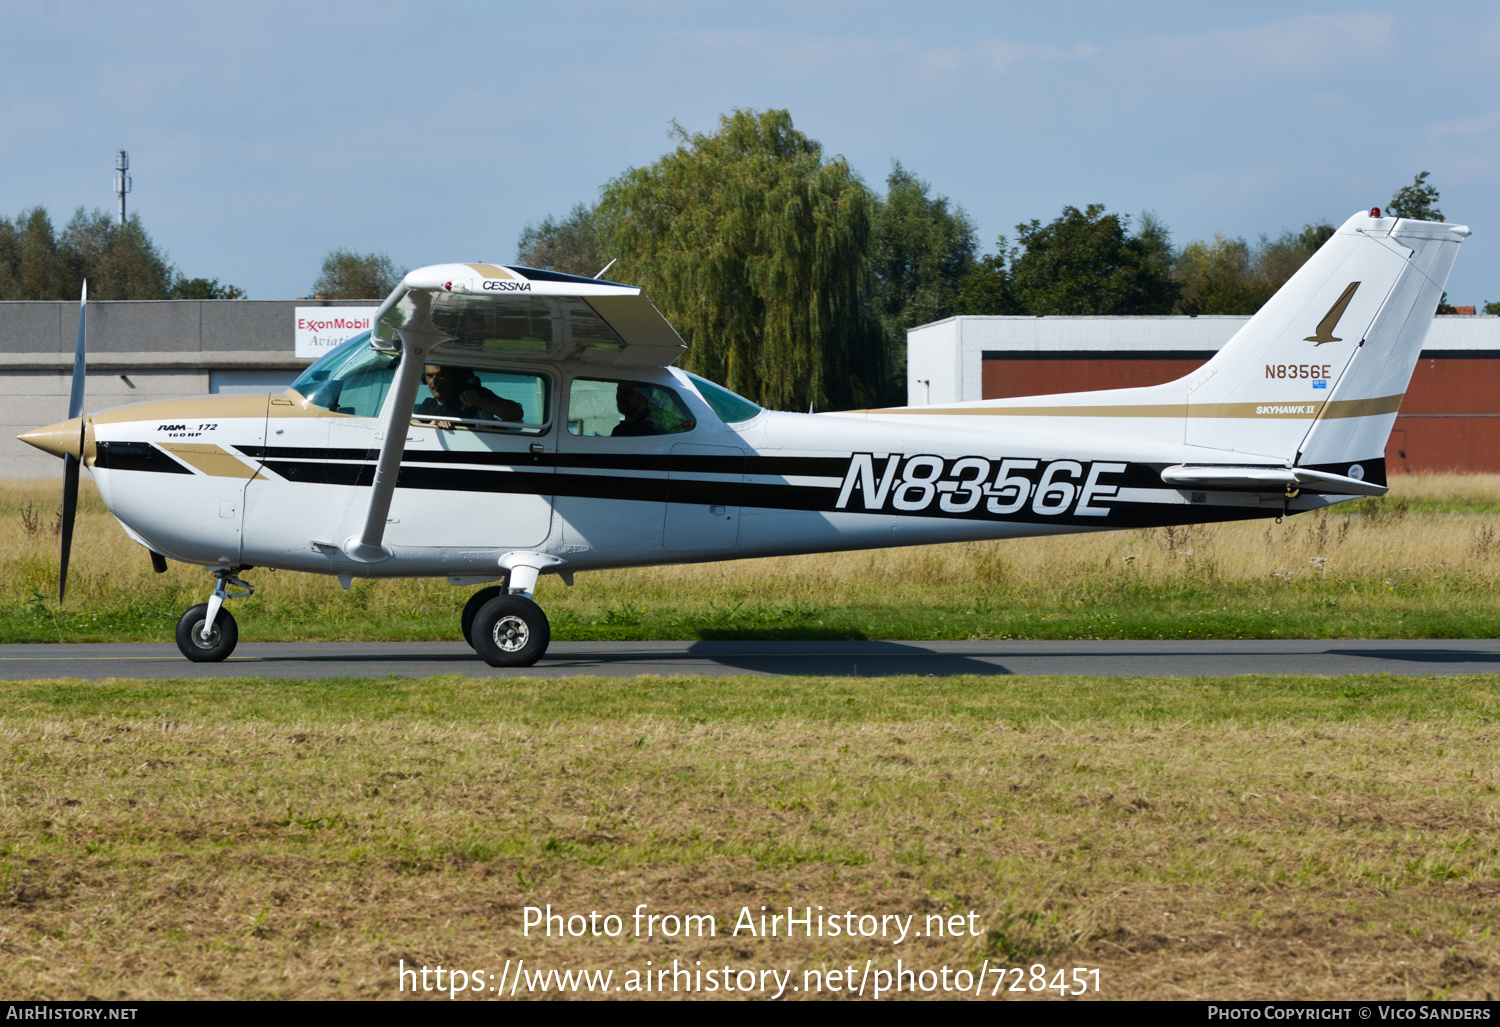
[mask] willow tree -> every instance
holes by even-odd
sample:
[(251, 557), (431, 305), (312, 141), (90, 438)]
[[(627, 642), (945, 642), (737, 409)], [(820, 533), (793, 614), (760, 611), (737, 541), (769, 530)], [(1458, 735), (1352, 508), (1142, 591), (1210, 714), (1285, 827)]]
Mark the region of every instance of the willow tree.
[(641, 284), (689, 344), (684, 366), (776, 409), (860, 405), (873, 400), (884, 382), (884, 357), (879, 328), (867, 309), (874, 199), (842, 158), (825, 159), (820, 144), (795, 129), (788, 111), (737, 111), (722, 118), (714, 134), (690, 134), (678, 127), (679, 147), (650, 166), (629, 171), (605, 186), (596, 214), (607, 257), (619, 258), (609, 278)]
[(138, 215), (132, 215), (123, 226), (100, 209), (88, 213), (81, 206), (61, 232), (55, 232), (47, 212), (39, 207), (24, 212), (13, 222), (0, 216), (0, 300), (38, 300), (77, 299), (83, 279), (88, 279), (90, 295), (97, 299), (148, 300), (167, 298), (177, 273), (143, 228)]

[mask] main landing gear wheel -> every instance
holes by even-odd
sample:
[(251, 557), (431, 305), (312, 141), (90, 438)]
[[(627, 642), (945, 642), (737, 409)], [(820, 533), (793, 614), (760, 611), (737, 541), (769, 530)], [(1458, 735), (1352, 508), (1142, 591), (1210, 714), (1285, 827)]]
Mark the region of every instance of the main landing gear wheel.
[(189, 660), (195, 662), (219, 662), (227, 658), (235, 649), (238, 639), (237, 623), (228, 610), (221, 608), (207, 640), (200, 635), (208, 613), (208, 604), (199, 604), (187, 610), (180, 619), (176, 628), (176, 642), (181, 653)]
[(461, 629), (464, 640), (473, 648), (475, 645), (472, 632), (474, 621), (480, 610), (487, 602), (499, 596), (506, 594), (506, 588), (499, 586), (489, 586), (478, 591), (470, 597), (462, 613), (461, 620)]
[(505, 594), (488, 601), (478, 611), (472, 626), (472, 643), (476, 651), (492, 667), (522, 667), (534, 665), (545, 652), (550, 641), (550, 625), (543, 611), (535, 602), (521, 595)]

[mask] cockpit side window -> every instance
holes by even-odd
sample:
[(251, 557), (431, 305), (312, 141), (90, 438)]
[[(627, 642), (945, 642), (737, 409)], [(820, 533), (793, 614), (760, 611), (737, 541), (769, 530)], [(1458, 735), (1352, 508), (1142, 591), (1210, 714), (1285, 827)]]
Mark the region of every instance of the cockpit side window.
[(569, 395), (568, 430), (572, 435), (626, 437), (680, 434), (694, 429), (697, 423), (691, 412), (674, 390), (662, 385), (640, 381), (578, 378), (572, 382)]
[(550, 379), (541, 374), (512, 371), (497, 371), (445, 363), (425, 365), (413, 412), (414, 423), (460, 428), (540, 433), (550, 421)]
[[(462, 429), (543, 434), (551, 418), (551, 379), (544, 375), (530, 372), (490, 370), (446, 363), (425, 365), (412, 414), (414, 423), (448, 429)], [(360, 417), (378, 417), (400, 364), (401, 355), (371, 348), (367, 332), (323, 356), (292, 384), (309, 402), (332, 412)]]

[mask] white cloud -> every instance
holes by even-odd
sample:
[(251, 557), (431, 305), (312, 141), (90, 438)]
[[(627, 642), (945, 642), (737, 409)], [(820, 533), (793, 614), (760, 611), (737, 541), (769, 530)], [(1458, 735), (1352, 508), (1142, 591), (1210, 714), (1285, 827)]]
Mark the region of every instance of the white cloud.
[(1486, 115), (1443, 121), (1432, 125), (1426, 130), (1429, 136), (1435, 138), (1450, 136), (1467, 136), (1480, 134), (1500, 126), (1500, 111)]
[(1301, 77), (1321, 73), (1381, 55), (1390, 50), (1393, 34), (1393, 18), (1385, 12), (1349, 12), (1345, 13), (1308, 15), (1251, 26), (1191, 35), (1159, 35), (1132, 49), (1159, 71), (1174, 65), (1184, 70), (1206, 71), (1218, 74), (1245, 74)]

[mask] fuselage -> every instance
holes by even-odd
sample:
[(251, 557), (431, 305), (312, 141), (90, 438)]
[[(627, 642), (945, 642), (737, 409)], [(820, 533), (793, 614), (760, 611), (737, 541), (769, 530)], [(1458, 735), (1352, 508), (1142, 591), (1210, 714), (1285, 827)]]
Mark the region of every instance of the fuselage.
[(563, 571), (1013, 537), (1269, 516), (1326, 505), (1337, 497), (1194, 491), (1164, 486), (1160, 469), (1193, 458), (1193, 448), (1156, 439), (1145, 417), (1132, 438), (1115, 431), (1092, 436), (975, 427), (971, 417), (900, 416), (871, 413), (807, 415), (760, 410), (729, 424), (705, 400), (695, 379), (672, 367), (631, 371), (630, 380), (672, 391), (686, 414), (650, 434), (592, 434), (581, 387), (608, 380), (596, 367), (510, 363), (483, 368), (545, 391), (532, 424), (508, 427), (412, 420), (384, 536), (392, 558), (372, 563), (351, 561), (339, 548), (364, 518), (382, 436), (377, 405), (333, 410), (296, 390), (277, 396), (207, 396), (124, 406), (93, 414), (85, 457), (107, 505), (136, 540), (169, 558), (212, 567), (272, 567), (346, 576), (444, 576), (467, 582), (498, 578), (497, 558), (518, 549), (557, 557)]

